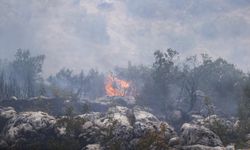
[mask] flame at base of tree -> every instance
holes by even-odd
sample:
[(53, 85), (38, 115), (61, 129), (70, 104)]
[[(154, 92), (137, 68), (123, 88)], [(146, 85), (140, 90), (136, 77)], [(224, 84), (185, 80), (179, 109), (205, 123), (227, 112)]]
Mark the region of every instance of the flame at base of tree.
[(129, 82), (117, 78), (112, 75), (109, 75), (107, 78), (107, 79), (105, 87), (106, 93), (109, 96), (126, 96), (126, 92), (127, 93), (130, 86)]

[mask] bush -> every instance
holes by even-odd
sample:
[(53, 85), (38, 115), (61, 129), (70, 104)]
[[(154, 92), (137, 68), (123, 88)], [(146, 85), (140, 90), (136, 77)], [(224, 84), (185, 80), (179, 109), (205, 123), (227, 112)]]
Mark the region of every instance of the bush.
[(148, 131), (138, 142), (136, 146), (136, 149), (141, 150), (148, 150), (153, 148), (158, 149), (165, 149), (163, 150), (169, 149), (167, 141), (165, 136), (166, 126), (163, 124), (161, 124), (160, 131), (152, 130)]

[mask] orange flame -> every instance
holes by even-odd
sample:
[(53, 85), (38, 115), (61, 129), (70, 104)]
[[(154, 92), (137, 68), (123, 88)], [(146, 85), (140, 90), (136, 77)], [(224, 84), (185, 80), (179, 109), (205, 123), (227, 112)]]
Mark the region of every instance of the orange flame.
[(119, 79), (111, 75), (110, 74), (107, 78), (107, 82), (105, 86), (106, 94), (109, 96), (125, 96), (126, 94), (126, 92), (130, 86), (130, 85), (127, 81)]

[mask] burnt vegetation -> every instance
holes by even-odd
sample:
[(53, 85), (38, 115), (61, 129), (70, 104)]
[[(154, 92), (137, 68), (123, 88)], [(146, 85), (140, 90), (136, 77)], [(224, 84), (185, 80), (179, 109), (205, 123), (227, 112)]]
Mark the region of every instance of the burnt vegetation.
[[(171, 124), (172, 126), (177, 127), (190, 120), (189, 114), (200, 114), (205, 117), (216, 115), (227, 118), (238, 118), (239, 124), (236, 131), (227, 132), (228, 128), (218, 121), (213, 123), (210, 129), (219, 135), (224, 143), (237, 143), (239, 147), (244, 147), (245, 136), (250, 133), (250, 75), (238, 69), (235, 65), (228, 62), (222, 58), (212, 58), (206, 54), (191, 56), (180, 62), (178, 59), (178, 52), (172, 49), (168, 49), (163, 51), (157, 50), (154, 54), (154, 61), (151, 66), (139, 65), (133, 65), (130, 61), (126, 67), (118, 67), (114, 68), (113, 72), (116, 76), (129, 82), (132, 88), (129, 96), (134, 96), (136, 100), (137, 105), (149, 108), (155, 114)], [(106, 95), (105, 90), (106, 74), (95, 69), (74, 73), (72, 69), (63, 68), (57, 73), (46, 78), (42, 77), (42, 67), (45, 60), (45, 55), (32, 56), (29, 50), (18, 49), (13, 60), (0, 60), (0, 105), (5, 106), (15, 106), (15, 109), (20, 112), (26, 110), (27, 104), (30, 111), (43, 111), (53, 115), (62, 115), (66, 114), (67, 118), (61, 118), (57, 125), (67, 124), (66, 132), (65, 134), (70, 136), (72, 132), (77, 132), (84, 120), (77, 120), (71, 116), (75, 114), (88, 113), (91, 109), (90, 105), (85, 104), (79, 107), (75, 102), (87, 99), (92, 100)], [(147, 132), (145, 137), (139, 141), (138, 149), (147, 149), (151, 143), (158, 145), (160, 149), (167, 149), (168, 145), (165, 144), (162, 135), (164, 131), (154, 132)], [(53, 141), (49, 139), (50, 146), (56, 149), (63, 149), (66, 144), (57, 139)], [(74, 137), (69, 138), (65, 136), (66, 143), (73, 144), (79, 148), (79, 140)], [(71, 107), (66, 107), (62, 104), (68, 100)], [(178, 120), (173, 112), (177, 112), (182, 116)], [(111, 146), (117, 148), (117, 142)], [(33, 99), (38, 99), (34, 102), (29, 100)]]

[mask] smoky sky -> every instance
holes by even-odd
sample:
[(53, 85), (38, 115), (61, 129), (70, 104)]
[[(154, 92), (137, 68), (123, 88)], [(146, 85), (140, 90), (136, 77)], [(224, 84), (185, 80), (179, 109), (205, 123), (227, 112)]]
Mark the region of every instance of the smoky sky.
[(17, 48), (28, 49), (35, 55), (40, 54), (45, 54), (46, 58), (44, 66), (45, 75), (56, 72), (63, 67), (71, 68), (75, 70), (92, 68), (106, 69), (110, 69), (117, 65), (124, 66), (130, 61), (136, 64), (142, 63), (147, 65), (152, 63), (153, 59), (153, 55), (154, 50), (171, 48), (176, 50), (184, 56), (192, 55), (202, 53), (207, 53), (213, 57), (222, 57), (246, 71), (250, 69), (249, 65), (250, 63), (250, 0), (159, 0), (0, 0), (0, 52), (1, 58), (5, 58), (12, 59)]

